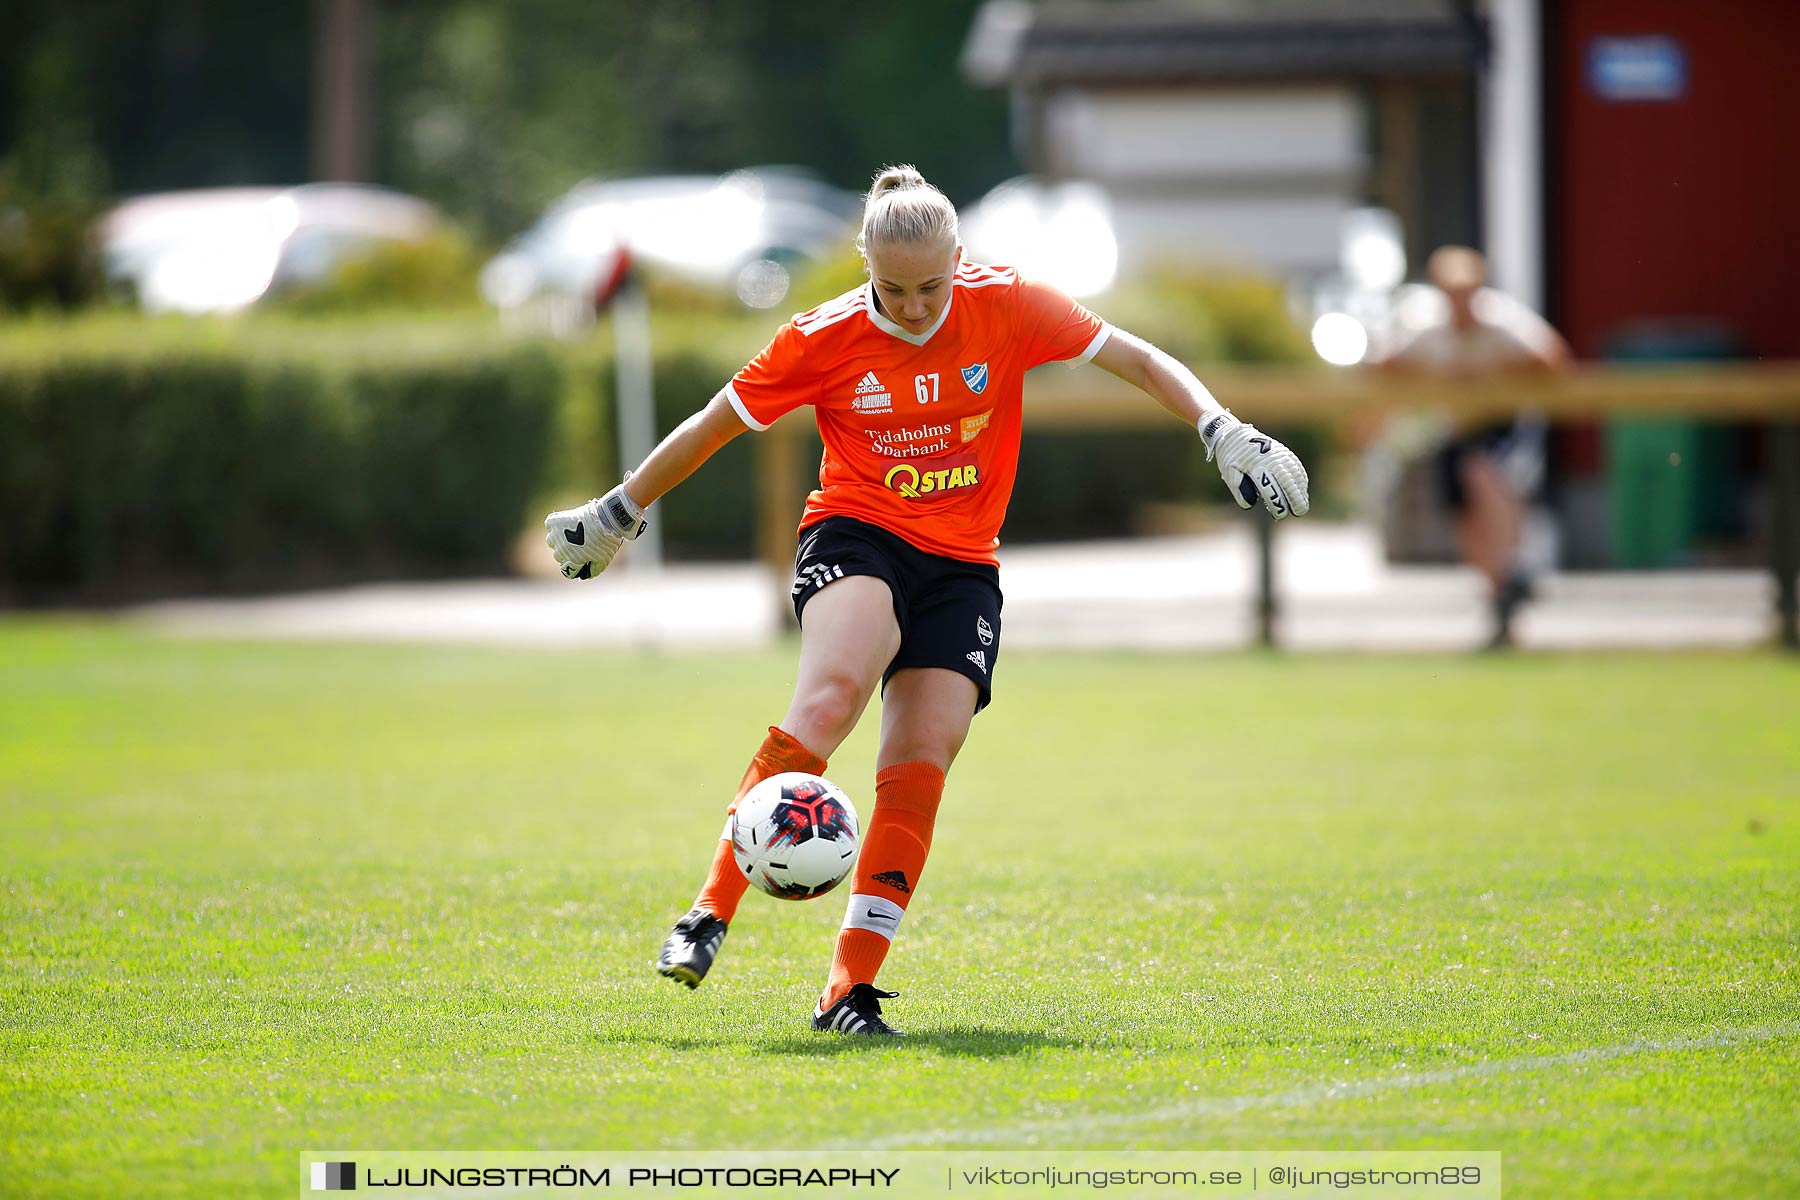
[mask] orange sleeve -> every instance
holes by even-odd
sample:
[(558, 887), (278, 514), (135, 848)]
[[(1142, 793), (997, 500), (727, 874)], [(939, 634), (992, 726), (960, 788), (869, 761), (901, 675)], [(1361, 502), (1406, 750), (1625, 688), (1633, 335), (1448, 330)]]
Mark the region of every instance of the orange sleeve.
[(806, 337), (790, 322), (783, 325), (763, 351), (736, 374), (725, 390), (737, 414), (754, 430), (764, 430), (777, 419), (801, 405), (812, 403), (816, 396), (816, 372), (806, 361)]
[(1019, 333), (1026, 352), (1027, 367), (1055, 361), (1087, 362), (1101, 348), (1112, 328), (1082, 305), (1051, 285), (1021, 278), (1016, 291), (1020, 308)]

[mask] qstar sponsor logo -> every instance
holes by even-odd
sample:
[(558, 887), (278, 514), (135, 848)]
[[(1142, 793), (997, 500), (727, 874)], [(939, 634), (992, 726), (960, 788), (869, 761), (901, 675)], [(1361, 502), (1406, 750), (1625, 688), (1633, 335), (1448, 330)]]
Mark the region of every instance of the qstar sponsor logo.
[(978, 466), (974, 454), (968, 454), (946, 459), (932, 459), (917, 464), (907, 463), (897, 464), (888, 471), (884, 481), (886, 486), (909, 499), (920, 499), (948, 491), (972, 487), (979, 485)]
[(942, 453), (950, 449), (953, 427), (946, 423), (886, 430), (868, 430), (871, 452), (883, 456), (899, 458), (910, 458)]

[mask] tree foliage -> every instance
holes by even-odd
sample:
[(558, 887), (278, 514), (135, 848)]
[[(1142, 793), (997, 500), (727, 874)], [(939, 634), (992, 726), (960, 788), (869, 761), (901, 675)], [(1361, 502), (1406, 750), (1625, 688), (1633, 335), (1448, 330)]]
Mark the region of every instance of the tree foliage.
[[(1007, 146), (1005, 97), (968, 87), (957, 66), (975, 0), (923, 0), (896, 6), (857, 6), (818, 0), (365, 0), (373, 180), (426, 196), (487, 241), (510, 236), (567, 188), (585, 177), (667, 171), (720, 171), (757, 162), (801, 165), (842, 186), (860, 188), (883, 162), (914, 161), (958, 200), (967, 200), (1016, 170)], [(307, 179), (318, 24), (327, 5), (301, 0), (245, 5), (222, 0), (84, 0), (79, 9), (57, 0), (12, 0), (0, 17), (0, 164), (84, 179), (111, 194), (209, 185), (298, 183)], [(46, 156), (46, 130), (63, 140)]]

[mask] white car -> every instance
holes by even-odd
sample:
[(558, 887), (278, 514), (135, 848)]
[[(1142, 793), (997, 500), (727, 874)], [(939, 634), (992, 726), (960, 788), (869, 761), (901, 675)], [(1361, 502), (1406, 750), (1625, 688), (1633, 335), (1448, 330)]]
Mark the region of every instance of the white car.
[(822, 258), (848, 246), (861, 208), (861, 198), (788, 168), (753, 168), (718, 176), (696, 175), (589, 181), (574, 188), (485, 267), (481, 287), (488, 301), (507, 314), (544, 299), (567, 299), (591, 307), (603, 303), (628, 263), (636, 263), (690, 282), (729, 289), (750, 307), (771, 308), (787, 295), (789, 264)]
[(99, 234), (104, 268), (112, 281), (129, 286), (147, 311), (201, 313), (238, 311), (285, 285), (322, 282), (343, 259), (382, 242), (426, 240), (442, 227), (438, 211), (425, 201), (380, 187), (346, 184), (314, 184), (288, 188), (220, 188), (157, 193), (125, 200), (101, 218)]
[(1105, 292), (1115, 282), (1119, 267), (1119, 249), (1109, 196), (1097, 183), (1079, 180), (1049, 183), (1025, 175), (998, 185), (963, 213), (960, 224), (968, 252), (975, 260), (1014, 266), (1027, 276), (1052, 284), (1076, 298), (1085, 299)]

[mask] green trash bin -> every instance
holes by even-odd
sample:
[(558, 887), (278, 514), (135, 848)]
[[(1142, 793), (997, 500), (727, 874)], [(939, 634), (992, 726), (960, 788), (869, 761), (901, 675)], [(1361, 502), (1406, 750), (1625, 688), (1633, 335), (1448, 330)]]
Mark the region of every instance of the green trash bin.
[[(1731, 427), (1718, 423), (1675, 418), (1617, 418), (1607, 424), (1605, 441), (1608, 475), (1612, 562), (1622, 568), (1661, 568), (1690, 563), (1696, 544), (1706, 537), (1727, 532), (1736, 512), (1734, 494), (1736, 441)], [(1737, 341), (1726, 331), (1708, 327), (1647, 328), (1622, 335), (1609, 342), (1607, 357), (1614, 362), (1646, 365), (1736, 358)]]

